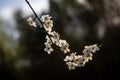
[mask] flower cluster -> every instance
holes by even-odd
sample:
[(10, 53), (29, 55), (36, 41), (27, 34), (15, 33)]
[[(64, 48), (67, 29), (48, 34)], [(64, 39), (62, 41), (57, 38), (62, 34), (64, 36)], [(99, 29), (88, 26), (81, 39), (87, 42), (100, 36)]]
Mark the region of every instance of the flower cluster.
[(56, 44), (55, 45), (61, 48), (59, 49), (65, 53), (70, 52), (69, 45), (66, 40), (64, 40), (60, 39), (60, 36), (57, 32), (52, 30), (53, 25), (53, 21), (52, 21), (50, 16), (48, 15), (43, 15), (40, 20), (41, 20), (42, 23), (44, 28), (47, 33), (46, 37), (47, 41), (45, 44), (45, 49), (44, 49), (48, 54), (52, 54), (50, 53), (53, 51), (52, 44)]
[(52, 43), (49, 37), (47, 35), (46, 37), (47, 41), (43, 44), (45, 44), (44, 52), (45, 50), (48, 54), (52, 54), (51, 53), (53, 50), (52, 45), (51, 47)]
[(70, 55), (66, 56), (66, 58), (64, 60), (68, 66), (69, 70), (74, 69), (76, 68), (74, 67), (83, 66), (84, 66), (84, 63), (80, 63), (85, 61), (82, 60), (84, 60), (82, 56), (83, 55), (76, 55), (76, 53), (71, 53)]
[[(64, 40), (60, 39), (60, 35), (55, 31), (52, 30), (53, 26), (53, 21), (51, 19), (52, 17), (48, 15), (44, 15), (40, 18), (39, 18), (30, 4), (27, 0), (26, 1), (27, 3), (33, 12), (35, 16), (35, 20), (36, 19), (40, 20), (38, 21), (43, 25), (40, 27), (44, 28), (44, 29), (47, 33), (46, 38), (46, 42), (44, 43), (45, 45), (44, 52), (45, 50), (48, 54), (52, 54), (50, 53), (54, 51), (54, 48), (53, 50), (52, 45), (55, 45), (60, 48), (60, 50), (64, 53), (70, 53), (68, 54), (70, 55), (66, 54), (66, 55), (64, 60), (66, 64), (67, 65), (68, 65), (69, 70), (75, 69), (77, 67), (81, 67), (86, 65), (84, 64), (90, 60), (92, 60), (93, 55), (95, 52), (100, 50), (98, 46), (96, 44), (88, 46), (85, 46), (85, 49), (81, 52), (83, 52), (83, 55), (77, 55), (76, 51), (74, 54), (74, 52), (70, 52), (69, 45), (66, 40)], [(31, 26), (37, 27), (36, 23), (34, 21), (30, 16), (27, 20), (28, 24)]]
[(77, 67), (81, 67), (85, 65), (85, 63), (89, 61), (90, 60), (92, 60), (93, 54), (91, 53), (94, 53), (99, 50), (99, 48), (95, 43), (94, 45), (86, 46), (85, 45), (85, 49), (83, 51), (83, 55), (76, 55), (76, 53), (71, 53), (70, 55), (66, 56), (64, 60), (68, 66), (69, 70), (74, 69)]
[(85, 49), (83, 51), (84, 54), (83, 55), (86, 59), (91, 60), (92, 60), (92, 58), (93, 54), (91, 53), (95, 53), (95, 52), (100, 50), (98, 46), (95, 44), (94, 45), (86, 46), (85, 45)]
[[(66, 54), (65, 58), (64, 60), (70, 71), (71, 70), (77, 68), (75, 67), (80, 67), (85, 66), (86, 62), (89, 62), (87, 61), (92, 60), (93, 54), (94, 52), (95, 54), (95, 52), (100, 50), (98, 46), (97, 45), (97, 44), (92, 45), (88, 46), (85, 46), (84, 50), (82, 51), (83, 53), (83, 55), (77, 55), (77, 52), (73, 53), (75, 52), (70, 52), (69, 45), (66, 40), (64, 40), (60, 39), (60, 35), (55, 31), (52, 30), (53, 26), (53, 21), (51, 19), (52, 17), (48, 15), (43, 15), (40, 19), (40, 20), (42, 24), (42, 28), (44, 28), (44, 29), (47, 33), (46, 38), (46, 42), (44, 44), (45, 46), (44, 51), (48, 53), (49, 54), (51, 54), (54, 50), (52, 47), (52, 45), (55, 45), (60, 48), (61, 51)], [(36, 24), (31, 17), (27, 20), (29, 24), (30, 25), (36, 27)], [(69, 53), (69, 55), (67, 54), (65, 53)]]

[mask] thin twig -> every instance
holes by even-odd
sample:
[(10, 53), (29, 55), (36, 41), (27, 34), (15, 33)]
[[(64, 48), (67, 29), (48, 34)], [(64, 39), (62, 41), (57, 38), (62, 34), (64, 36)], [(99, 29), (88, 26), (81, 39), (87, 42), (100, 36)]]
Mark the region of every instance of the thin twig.
[(28, 0), (25, 0), (33, 12), (36, 17), (39, 21), (40, 22), (42, 23), (38, 16), (30, 4)]

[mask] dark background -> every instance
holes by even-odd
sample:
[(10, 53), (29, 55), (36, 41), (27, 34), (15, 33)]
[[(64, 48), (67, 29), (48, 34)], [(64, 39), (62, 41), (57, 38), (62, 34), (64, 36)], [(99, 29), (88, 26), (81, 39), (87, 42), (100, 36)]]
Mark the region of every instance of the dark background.
[[(52, 17), (53, 22), (54, 20), (54, 26), (53, 30), (57, 31), (61, 36), (61, 38), (67, 40), (70, 45), (70, 49), (74, 52), (78, 52), (78, 54), (82, 54), (82, 50), (83, 50), (85, 45), (89, 45), (94, 44), (96, 43), (100, 45), (100, 44), (104, 45), (100, 48), (100, 51), (95, 54), (94, 53), (93, 60), (88, 63), (83, 67), (74, 69), (70, 71), (65, 64), (58, 55), (56, 50), (50, 55), (49, 55), (45, 52), (44, 51), (44, 45), (46, 33), (40, 28), (38, 26), (37, 28), (31, 27), (28, 25), (26, 21), (27, 17), (23, 17), (21, 12), (20, 10), (16, 11), (15, 15), (15, 20), (17, 24), (17, 29), (18, 29), (20, 33), (20, 37), (16, 44), (15, 45), (14, 43), (15, 47), (12, 51), (16, 51), (17, 56), (11, 56), (12, 52), (8, 52), (10, 51), (5, 48), (6, 39), (9, 40), (8, 38), (4, 36), (4, 32), (0, 31), (1, 36), (0, 39), (0, 80), (9, 80), (7, 79), (16, 80), (59, 80), (57, 79), (66, 80), (106, 80), (110, 79), (114, 80), (118, 80), (120, 79), (119, 75), (119, 71), (120, 65), (119, 67), (120, 60), (119, 62), (120, 52), (120, 1), (118, 0), (86, 0), (85, 4), (77, 2), (77, 0), (50, 0), (50, 12), (43, 12), (40, 16), (44, 14), (50, 14)], [(35, 15), (30, 15), (33, 16)]]

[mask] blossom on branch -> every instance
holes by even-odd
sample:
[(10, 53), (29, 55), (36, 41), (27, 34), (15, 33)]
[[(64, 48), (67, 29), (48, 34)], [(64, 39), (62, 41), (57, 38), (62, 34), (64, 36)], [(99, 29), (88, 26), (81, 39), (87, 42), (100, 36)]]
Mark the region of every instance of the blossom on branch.
[(68, 56), (66, 56), (64, 60), (68, 66), (69, 70), (75, 69), (77, 67), (81, 67), (85, 65), (86, 61), (82, 55), (76, 55), (76, 53), (72, 53)]
[(95, 53), (95, 52), (100, 50), (98, 46), (96, 45), (98, 44), (93, 44), (95, 45), (85, 46), (85, 49), (83, 51), (84, 54), (83, 55), (86, 59), (91, 60), (92, 60), (93, 54), (91, 53)]
[(44, 52), (45, 50), (48, 54), (52, 54), (50, 53), (53, 52), (53, 49), (51, 45), (52, 45), (52, 43), (48, 36), (46, 36), (47, 41), (43, 44), (45, 44)]
[(57, 32), (53, 31), (54, 32), (48, 32), (48, 33), (51, 37), (52, 42), (58, 46), (60, 38), (60, 36)]
[(65, 53), (70, 52), (69, 45), (66, 40), (61, 40), (60, 38), (59, 42), (59, 46), (62, 52), (63, 51)]
[(53, 21), (52, 21), (50, 16), (48, 15), (43, 15), (40, 20), (41, 20), (41, 21), (43, 24), (44, 29), (49, 32), (52, 31), (53, 23)]
[(37, 27), (36, 24), (30, 16), (27, 20), (27, 21), (30, 26)]
[[(52, 30), (53, 26), (53, 21), (51, 19), (52, 17), (48, 15), (42, 15), (41, 18), (38, 17), (36, 13), (33, 9), (32, 7), (27, 0), (26, 1), (32, 10), (35, 16), (35, 19), (38, 19), (39, 21), (42, 25), (41, 27), (44, 29), (47, 34), (46, 37), (46, 42), (43, 44), (45, 45), (44, 52), (45, 50), (48, 54), (52, 54), (50, 53), (54, 51), (54, 48), (53, 50), (52, 45), (54, 45), (64, 53), (68, 53), (70, 54), (66, 54), (65, 59), (61, 59), (64, 60), (70, 71), (71, 70), (77, 68), (75, 67), (80, 67), (85, 66), (86, 62), (89, 62), (87, 61), (92, 60), (93, 56), (93, 52), (94, 53), (100, 50), (98, 46), (97, 45), (97, 44), (92, 45), (88, 46), (85, 46), (84, 50), (82, 51), (83, 53), (83, 55), (77, 55), (76, 51), (74, 54), (74, 52), (70, 52), (71, 50), (69, 49), (69, 45), (66, 40), (64, 40), (60, 39), (60, 35), (55, 31)], [(36, 23), (35, 23), (31, 17), (30, 16), (27, 20), (28, 24), (31, 26), (37, 27)]]

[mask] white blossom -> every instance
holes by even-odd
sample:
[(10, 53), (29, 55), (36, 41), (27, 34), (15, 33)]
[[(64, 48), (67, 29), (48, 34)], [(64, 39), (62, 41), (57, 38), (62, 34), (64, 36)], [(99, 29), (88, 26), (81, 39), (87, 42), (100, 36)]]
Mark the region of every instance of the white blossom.
[(76, 63), (70, 62), (65, 63), (68, 65), (69, 70), (75, 69), (77, 65)]
[(85, 45), (85, 49), (83, 51), (84, 54), (83, 55), (86, 60), (92, 60), (93, 54), (91, 53), (94, 53), (99, 50), (99, 48), (95, 43), (94, 45), (86, 46)]
[(77, 63), (79, 68), (80, 67), (85, 66), (85, 63), (88, 62), (88, 59), (87, 59), (81, 55), (79, 55), (78, 54), (79, 58)]
[(30, 16), (27, 20), (28, 24), (31, 26), (37, 27), (36, 23), (35, 23), (31, 17)]
[(45, 50), (48, 54), (52, 54), (50, 53), (53, 52), (53, 49), (51, 45), (52, 45), (52, 43), (49, 37), (48, 38), (48, 34), (46, 37), (47, 41), (43, 44), (45, 44), (44, 52)]
[(51, 18), (53, 18), (48, 15), (42, 15), (41, 19), (40, 19), (44, 24), (46, 21), (50, 21)]
[(43, 15), (40, 20), (41, 20), (41, 21), (43, 24), (44, 29), (49, 32), (52, 31), (53, 23), (53, 21), (52, 21), (50, 16), (48, 15)]
[(53, 23), (53, 21), (48, 21), (50, 22), (45, 22), (47, 23), (43, 24), (44, 29), (49, 32), (52, 31)]
[(85, 49), (83, 51), (84, 54), (83, 55), (86, 59), (91, 60), (92, 60), (92, 55), (91, 50), (91, 46), (89, 47), (90, 46), (85, 46)]
[(52, 42), (58, 46), (59, 44), (60, 35), (56, 32), (54, 31), (52, 32), (48, 32), (48, 33), (51, 37)]
[(94, 45), (86, 46), (85, 45), (85, 50), (84, 48), (83, 53), (92, 53), (90, 52), (94, 53), (95, 53), (95, 52), (100, 50), (98, 46), (95, 44)]
[(96, 53), (95, 52), (100, 50), (98, 46), (95, 44), (93, 45), (92, 45), (91, 49), (92, 53)]
[(72, 53), (68, 56), (66, 56), (66, 58), (64, 60), (68, 66), (69, 70), (74, 69), (75, 69), (75, 68), (77, 65), (77, 61), (78, 57), (77, 57), (76, 53)]
[(86, 57), (86, 60), (92, 60), (93, 54), (91, 53), (84, 53), (83, 55), (85, 59)]
[(70, 52), (69, 45), (66, 41), (67, 40), (61, 40), (60, 38), (59, 43), (58, 47), (59, 46), (61, 50), (62, 51), (65, 53)]
[(45, 49), (44, 47), (44, 52), (45, 50), (48, 54), (52, 54), (50, 53), (53, 52), (53, 47), (52, 49), (51, 45), (46, 45)]
[(85, 49), (83, 51), (84, 54), (91, 53), (91, 47), (87, 46), (85, 46)]
[(46, 40), (46, 44), (52, 44), (52, 42), (47, 34), (46, 38), (47, 42)]

